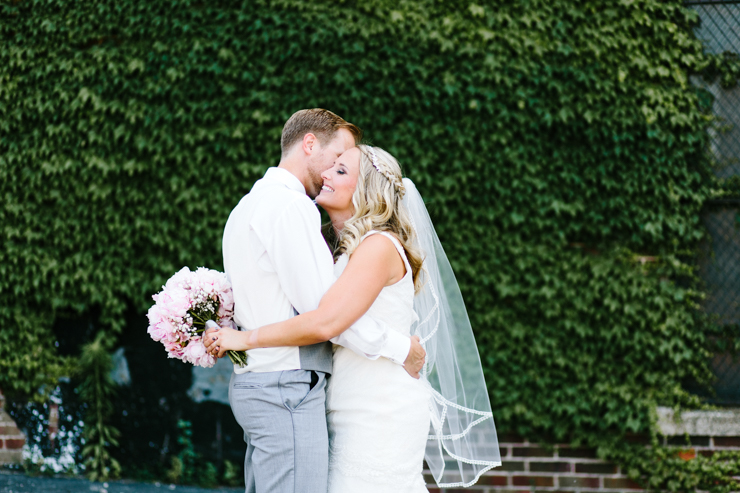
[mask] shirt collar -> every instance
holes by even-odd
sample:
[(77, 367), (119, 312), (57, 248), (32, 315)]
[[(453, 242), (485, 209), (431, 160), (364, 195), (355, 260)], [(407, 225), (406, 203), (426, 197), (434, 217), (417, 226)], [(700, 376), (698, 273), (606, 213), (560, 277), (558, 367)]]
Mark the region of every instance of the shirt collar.
[(297, 177), (285, 169), (276, 167), (270, 167), (264, 175), (264, 179), (271, 181), (276, 181), (290, 189), (306, 194), (305, 188)]

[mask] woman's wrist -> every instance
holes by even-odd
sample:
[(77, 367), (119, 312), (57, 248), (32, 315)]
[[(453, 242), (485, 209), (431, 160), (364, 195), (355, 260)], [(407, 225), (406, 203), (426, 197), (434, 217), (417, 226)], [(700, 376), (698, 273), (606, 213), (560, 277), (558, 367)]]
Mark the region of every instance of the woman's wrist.
[(246, 350), (254, 349), (259, 347), (258, 339), (258, 335), (259, 329), (253, 329), (255, 330), (248, 331), (246, 335), (247, 335), (246, 340)]

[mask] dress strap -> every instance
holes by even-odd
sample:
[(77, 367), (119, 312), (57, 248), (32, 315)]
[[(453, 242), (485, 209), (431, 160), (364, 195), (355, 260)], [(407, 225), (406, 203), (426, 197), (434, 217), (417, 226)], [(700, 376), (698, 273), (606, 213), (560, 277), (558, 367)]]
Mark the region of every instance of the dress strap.
[(392, 241), (403, 261), (408, 274), (410, 271), (411, 273), (411, 268), (406, 255), (405, 251), (400, 242), (394, 235), (390, 233), (385, 231), (371, 230), (362, 237), (360, 241), (362, 241), (369, 236), (376, 234), (380, 234), (388, 238)]

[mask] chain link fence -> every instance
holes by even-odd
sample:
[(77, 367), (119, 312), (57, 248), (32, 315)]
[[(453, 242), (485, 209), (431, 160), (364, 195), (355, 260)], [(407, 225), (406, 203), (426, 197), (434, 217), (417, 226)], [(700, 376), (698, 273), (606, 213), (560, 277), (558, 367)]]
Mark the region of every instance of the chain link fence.
[(719, 324), (740, 324), (740, 230), (738, 220), (738, 204), (728, 202), (710, 204), (704, 214), (703, 219), (710, 238), (706, 246), (700, 265), (700, 274), (705, 284), (707, 296), (704, 302), (704, 308), (710, 313), (718, 317)]
[[(699, 273), (705, 284), (707, 296), (704, 302), (704, 310), (717, 317), (719, 324), (740, 325), (740, 200), (722, 200), (709, 202), (702, 217), (709, 237), (700, 260)], [(717, 176), (724, 178), (740, 175), (740, 85), (729, 89), (721, 88), (719, 81), (710, 85), (699, 79), (695, 81), (714, 96), (713, 112), (717, 118), (717, 124), (711, 131), (711, 152)], [(727, 52), (740, 53), (740, 0), (730, 1), (685, 1), (685, 5), (697, 12), (701, 21), (695, 32), (698, 38), (704, 42), (707, 50), (715, 55)], [(740, 360), (728, 354), (716, 354), (712, 361), (713, 370), (717, 378), (714, 387), (715, 395), (707, 398), (710, 402), (727, 405), (740, 405)]]
[[(699, 273), (705, 284), (706, 296), (703, 309), (715, 316), (720, 324), (735, 325), (740, 324), (740, 204), (736, 201), (709, 203), (703, 219), (709, 235), (700, 263)], [(740, 405), (740, 360), (732, 354), (715, 354), (712, 360), (712, 368), (717, 379), (714, 385), (715, 395), (705, 397), (707, 401), (722, 405)]]

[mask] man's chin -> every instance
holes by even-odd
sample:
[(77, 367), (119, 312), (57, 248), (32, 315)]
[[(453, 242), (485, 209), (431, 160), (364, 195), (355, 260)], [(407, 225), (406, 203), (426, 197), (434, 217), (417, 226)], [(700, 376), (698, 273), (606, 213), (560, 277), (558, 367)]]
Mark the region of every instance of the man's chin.
[(312, 189), (307, 190), (307, 194), (312, 200), (316, 200), (320, 194), (321, 190), (323, 186), (323, 180), (318, 186), (314, 184), (314, 188)]

